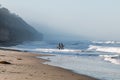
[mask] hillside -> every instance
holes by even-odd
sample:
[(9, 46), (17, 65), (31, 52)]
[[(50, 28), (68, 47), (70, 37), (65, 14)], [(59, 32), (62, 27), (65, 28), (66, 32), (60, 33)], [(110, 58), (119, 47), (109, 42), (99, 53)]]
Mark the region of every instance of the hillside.
[(0, 7), (0, 45), (4, 45), (20, 43), (24, 41), (29, 41), (38, 40), (42, 40), (43, 35), (39, 32), (34, 29), (33, 27), (28, 24), (21, 18), (19, 16), (12, 13), (7, 9), (2, 7), (1, 9)]

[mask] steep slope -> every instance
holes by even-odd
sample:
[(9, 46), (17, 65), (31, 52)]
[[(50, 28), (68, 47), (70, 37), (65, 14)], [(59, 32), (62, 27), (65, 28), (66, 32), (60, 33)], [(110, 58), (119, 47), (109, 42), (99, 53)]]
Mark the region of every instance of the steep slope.
[(9, 12), (9, 10), (5, 8), (0, 8), (0, 44), (7, 44), (16, 43), (20, 43), (24, 41), (29, 41), (38, 40), (42, 40), (42, 37), (43, 35), (37, 31), (23, 20), (23, 19), (16, 15)]

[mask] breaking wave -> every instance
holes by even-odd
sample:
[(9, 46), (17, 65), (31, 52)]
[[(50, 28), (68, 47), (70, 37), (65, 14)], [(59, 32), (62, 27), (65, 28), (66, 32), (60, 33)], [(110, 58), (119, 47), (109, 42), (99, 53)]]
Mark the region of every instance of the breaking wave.
[(73, 49), (75, 50), (71, 49), (61, 49), (63, 50), (56, 49), (49, 49), (45, 48), (47, 49), (43, 48), (38, 48), (33, 50), (36, 50), (34, 51), (45, 52), (51, 53), (56, 52), (67, 52), (78, 53), (83, 51), (81, 50), (77, 50)]
[(93, 50), (103, 52), (107, 52), (116, 53), (120, 53), (120, 47), (110, 47), (102, 46), (98, 46), (90, 45), (88, 49), (89, 50)]
[(105, 59), (103, 60), (110, 62), (114, 64), (120, 64), (120, 55), (101, 55), (99, 56)]
[(118, 41), (92, 41), (92, 43), (99, 44), (120, 44), (120, 42)]

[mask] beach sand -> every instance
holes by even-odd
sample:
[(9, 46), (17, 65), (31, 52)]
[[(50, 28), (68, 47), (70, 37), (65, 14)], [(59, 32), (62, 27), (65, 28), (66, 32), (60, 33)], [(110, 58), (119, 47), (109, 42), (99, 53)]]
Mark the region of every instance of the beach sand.
[[(37, 59), (36, 56), (46, 56), (48, 55), (36, 54), (35, 54), (27, 52), (12, 51), (6, 50), (0, 50), (0, 80), (98, 80), (91, 77), (87, 76), (74, 73), (72, 71), (66, 70), (61, 68), (48, 65), (44, 64), (41, 64), (47, 60), (40, 59)], [(7, 61), (8, 63), (8, 64), (6, 63)]]

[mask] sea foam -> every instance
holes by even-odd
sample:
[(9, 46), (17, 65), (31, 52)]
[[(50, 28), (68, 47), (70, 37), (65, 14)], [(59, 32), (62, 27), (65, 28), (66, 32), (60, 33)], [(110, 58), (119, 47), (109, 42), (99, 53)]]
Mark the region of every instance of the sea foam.
[(110, 47), (102, 46), (98, 46), (90, 45), (88, 49), (89, 50), (93, 50), (103, 52), (109, 52), (116, 53), (120, 53), (120, 47)]
[(100, 55), (100, 57), (104, 58), (104, 60), (112, 63), (115, 64), (119, 65), (120, 63), (120, 55)]

